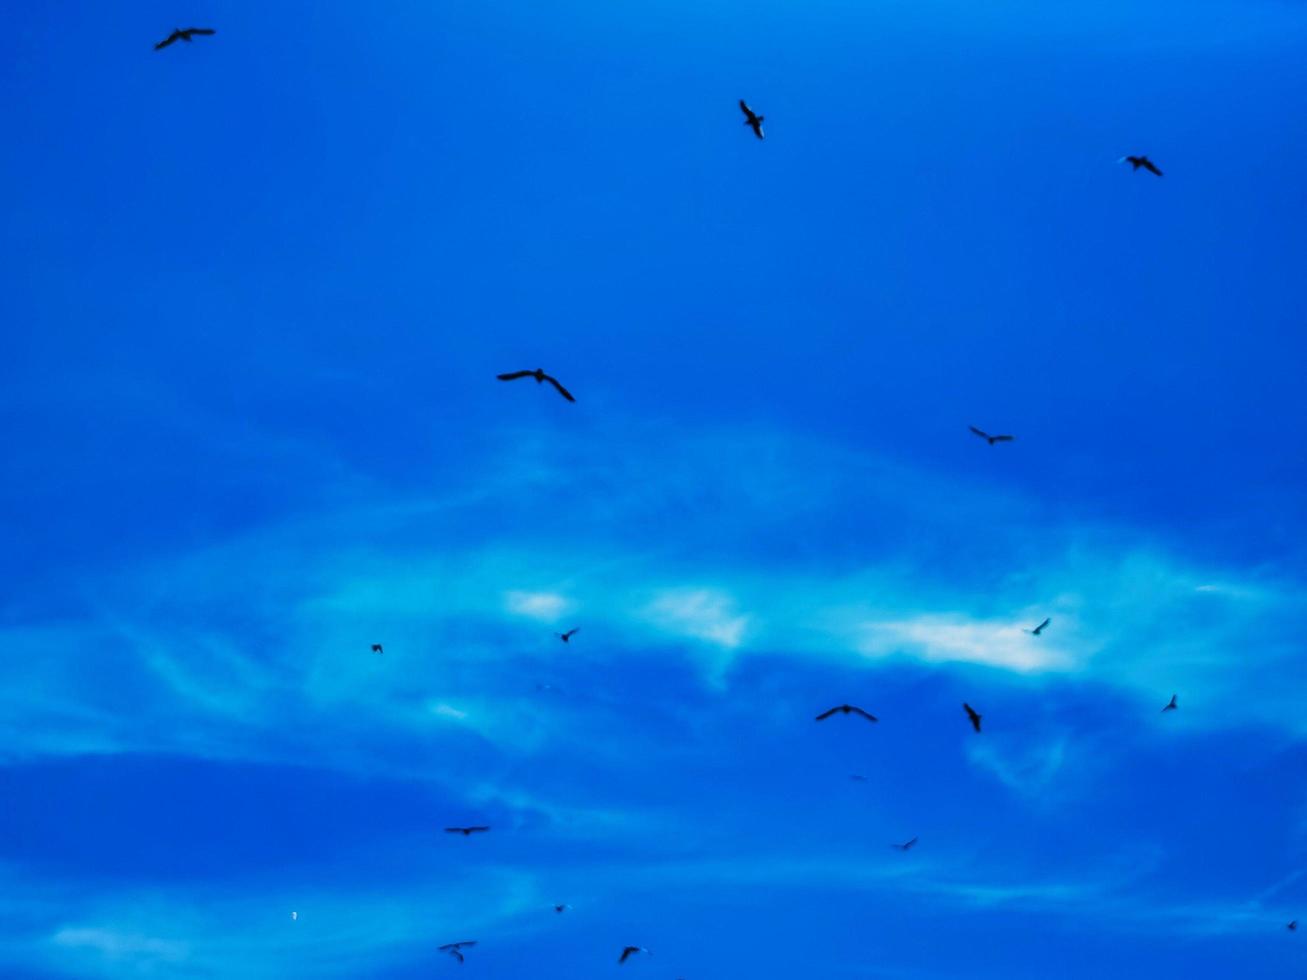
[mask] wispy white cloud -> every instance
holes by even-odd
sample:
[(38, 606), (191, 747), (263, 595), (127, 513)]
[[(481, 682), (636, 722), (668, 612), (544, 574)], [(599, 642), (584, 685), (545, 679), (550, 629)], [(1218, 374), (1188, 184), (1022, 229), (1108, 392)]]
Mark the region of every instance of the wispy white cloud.
[(554, 622), (570, 608), (570, 604), (564, 596), (555, 593), (511, 591), (506, 594), (506, 606), (510, 613), (547, 622)]

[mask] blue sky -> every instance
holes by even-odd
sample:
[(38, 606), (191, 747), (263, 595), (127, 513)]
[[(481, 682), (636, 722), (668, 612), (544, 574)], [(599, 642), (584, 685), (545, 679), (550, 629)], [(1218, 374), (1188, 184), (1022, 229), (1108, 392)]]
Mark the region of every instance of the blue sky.
[[(1307, 913), (1304, 437), (1302, 298), (1307, 6), (1285, 0), (1105, 3), (560, 3), (174, 5), (145, 0), (128, 10), (61, 2), (16, 7), (0, 40), (4, 108), (0, 405), (6, 437), (0, 635), (0, 972), (12, 977), (610, 977), (624, 944), (649, 947), (618, 976), (877, 978), (1108, 976), (1280, 977), (1307, 968), (1307, 951), (1284, 924)], [(494, 374), (539, 365), (559, 375), (579, 401)], [(192, 23), (219, 34), (155, 53), (153, 41)], [(880, 724), (812, 716), (846, 700), (878, 713)], [(739, 97), (768, 116), (763, 144), (740, 124)], [(1146, 152), (1167, 172), (1161, 181), (1116, 162)], [(970, 423), (1019, 438), (991, 448), (966, 432)], [(437, 945), (478, 939), (461, 969)], [(490, 823), (489, 835), (453, 839), (443, 826)], [(984, 734), (969, 731), (962, 701), (985, 714)]]

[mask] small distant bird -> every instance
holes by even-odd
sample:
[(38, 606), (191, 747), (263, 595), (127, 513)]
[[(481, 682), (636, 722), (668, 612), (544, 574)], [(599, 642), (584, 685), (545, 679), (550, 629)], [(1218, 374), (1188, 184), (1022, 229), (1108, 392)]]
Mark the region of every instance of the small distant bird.
[(619, 964), (624, 964), (629, 957), (638, 953), (648, 953), (648, 950), (642, 947), (634, 946), (625, 946), (619, 958)]
[(1040, 636), (1042, 632), (1051, 622), (1051, 618), (1047, 618), (1032, 630), (1027, 630), (1025, 631), (1035, 636)]
[(746, 117), (744, 124), (751, 127), (757, 138), (761, 140), (764, 139), (764, 134), (762, 124), (766, 116), (756, 114), (747, 104), (743, 99), (739, 99), (739, 105)]
[(560, 914), (567, 910), (570, 910), (572, 907), (568, 904), (556, 904), (552, 907), (555, 912)]
[(579, 628), (574, 628), (564, 633), (556, 633), (555, 636), (565, 643), (569, 643), (572, 636), (579, 632)]
[(963, 703), (964, 709), (973, 727), (977, 733), (981, 733), (981, 724), (982, 716), (978, 713), (967, 703)]
[(538, 368), (534, 371), (518, 371), (496, 375), (500, 381), (510, 381), (526, 377), (532, 377), (539, 383), (546, 381), (550, 382), (564, 398), (570, 402), (575, 402), (575, 398), (565, 389), (557, 379), (545, 373), (542, 369)]
[(188, 42), (192, 41), (193, 36), (210, 36), (216, 33), (214, 29), (192, 27), (185, 29), (175, 28), (173, 32), (166, 38), (155, 45), (155, 50), (162, 50), (178, 40)]
[(1174, 693), (1168, 704), (1162, 709), (1162, 713), (1169, 711), (1178, 710), (1177, 697)]
[(1013, 441), (1015, 436), (1007, 434), (991, 435), (974, 426), (969, 426), (970, 431), (977, 436), (986, 440), (991, 446), (999, 442)]
[(383, 654), (384, 653), (382, 644), (376, 643), (372, 643), (371, 648), (372, 652), (379, 654)]
[(878, 722), (877, 717), (856, 706), (846, 704), (831, 708), (815, 717), (815, 721), (821, 721), (837, 713), (841, 713), (847, 715), (851, 713), (859, 715), (871, 722)]
[(1297, 920), (1293, 920), (1288, 923), (1286, 927), (1289, 931), (1297, 931)]
[(1137, 172), (1141, 167), (1153, 174), (1159, 177), (1163, 176), (1162, 171), (1146, 156), (1136, 156), (1128, 155), (1122, 158), (1117, 162), (1129, 162), (1132, 166), (1132, 172)]
[(460, 942), (447, 944), (438, 947), (439, 951), (447, 952), (458, 960), (460, 964), (464, 962), (465, 958), (461, 950), (465, 948), (469, 948), (477, 945), (477, 941), (464, 941)]
[(902, 843), (898, 843), (891, 845), (898, 849), (905, 852), (911, 849), (918, 841), (918, 837), (915, 836), (907, 841)]
[(469, 836), (474, 833), (481, 833), (490, 831), (490, 826), (469, 826), (465, 827), (445, 827), (443, 832), (455, 834), (461, 834), (465, 836)]

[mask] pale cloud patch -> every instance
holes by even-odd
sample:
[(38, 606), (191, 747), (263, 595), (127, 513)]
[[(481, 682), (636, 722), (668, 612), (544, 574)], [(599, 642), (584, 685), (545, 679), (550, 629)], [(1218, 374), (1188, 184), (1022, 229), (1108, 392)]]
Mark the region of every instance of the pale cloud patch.
[(992, 738), (985, 741), (972, 740), (968, 743), (967, 756), (973, 764), (993, 774), (1008, 788), (1024, 795), (1037, 795), (1045, 792), (1062, 769), (1067, 756), (1068, 740), (1063, 736), (1042, 744), (1013, 751)]
[(856, 648), (865, 656), (878, 657), (904, 653), (929, 661), (951, 661), (983, 664), (1024, 672), (1066, 669), (1072, 665), (1072, 658), (1049, 642), (1047, 637), (1033, 637), (1012, 624), (970, 620), (959, 617), (925, 615), (914, 618), (863, 622), (858, 629), (860, 637)]
[(187, 944), (140, 934), (96, 927), (62, 927), (50, 937), (50, 942), (60, 947), (92, 952), (118, 964), (129, 962), (143, 968), (155, 965), (176, 964), (184, 960), (190, 951)]
[(646, 617), (663, 630), (711, 643), (729, 650), (739, 647), (750, 624), (750, 616), (736, 613), (733, 599), (722, 591), (706, 589), (679, 589), (663, 591), (644, 609)]
[(509, 591), (505, 597), (505, 605), (510, 613), (531, 618), (545, 622), (554, 622), (572, 606), (565, 597), (555, 593), (519, 591)]

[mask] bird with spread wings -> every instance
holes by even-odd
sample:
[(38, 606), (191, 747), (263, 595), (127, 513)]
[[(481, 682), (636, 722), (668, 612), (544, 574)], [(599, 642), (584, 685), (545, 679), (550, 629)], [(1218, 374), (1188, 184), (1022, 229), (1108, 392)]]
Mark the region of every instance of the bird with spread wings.
[(1051, 622), (1051, 617), (1048, 617), (1036, 627), (1030, 630), (1026, 630), (1027, 633), (1036, 636), (1041, 636), (1043, 631)]
[(490, 830), (490, 826), (466, 826), (464, 827), (448, 827), (444, 828), (444, 832), (454, 834), (461, 834), (466, 837), (474, 833), (484, 833)]
[(750, 127), (753, 131), (756, 137), (760, 140), (765, 139), (762, 124), (765, 117), (754, 112), (743, 99), (739, 99), (739, 105), (745, 116), (744, 124)]
[(463, 963), (465, 958), (461, 950), (465, 948), (469, 948), (477, 945), (477, 941), (460, 941), (462, 942), (450, 943), (438, 947), (439, 951), (446, 952), (457, 959), (459, 963)]
[(161, 50), (180, 40), (190, 43), (194, 36), (208, 36), (217, 33), (214, 29), (190, 27), (185, 29), (177, 28), (166, 38), (155, 45), (155, 50)]
[(1127, 162), (1131, 164), (1133, 173), (1142, 168), (1159, 177), (1163, 176), (1162, 171), (1145, 155), (1135, 156), (1131, 154), (1121, 158), (1118, 162)]
[(963, 703), (963, 707), (974, 729), (977, 733), (981, 733), (981, 726), (982, 716), (978, 713), (967, 703)]
[(970, 431), (977, 436), (986, 440), (992, 446), (1000, 442), (1013, 441), (1015, 437), (1008, 434), (991, 435), (974, 426), (969, 426)]
[(841, 713), (845, 715), (852, 714), (856, 714), (861, 716), (872, 722), (878, 722), (878, 718), (857, 706), (847, 704), (843, 704), (832, 708), (816, 716), (815, 721), (822, 721), (837, 713)]
[(538, 368), (533, 371), (525, 370), (505, 373), (497, 375), (498, 380), (505, 381), (511, 381), (527, 377), (532, 377), (539, 383), (547, 381), (553, 385), (560, 395), (570, 402), (575, 402), (575, 398), (557, 379), (546, 373), (542, 369)]

